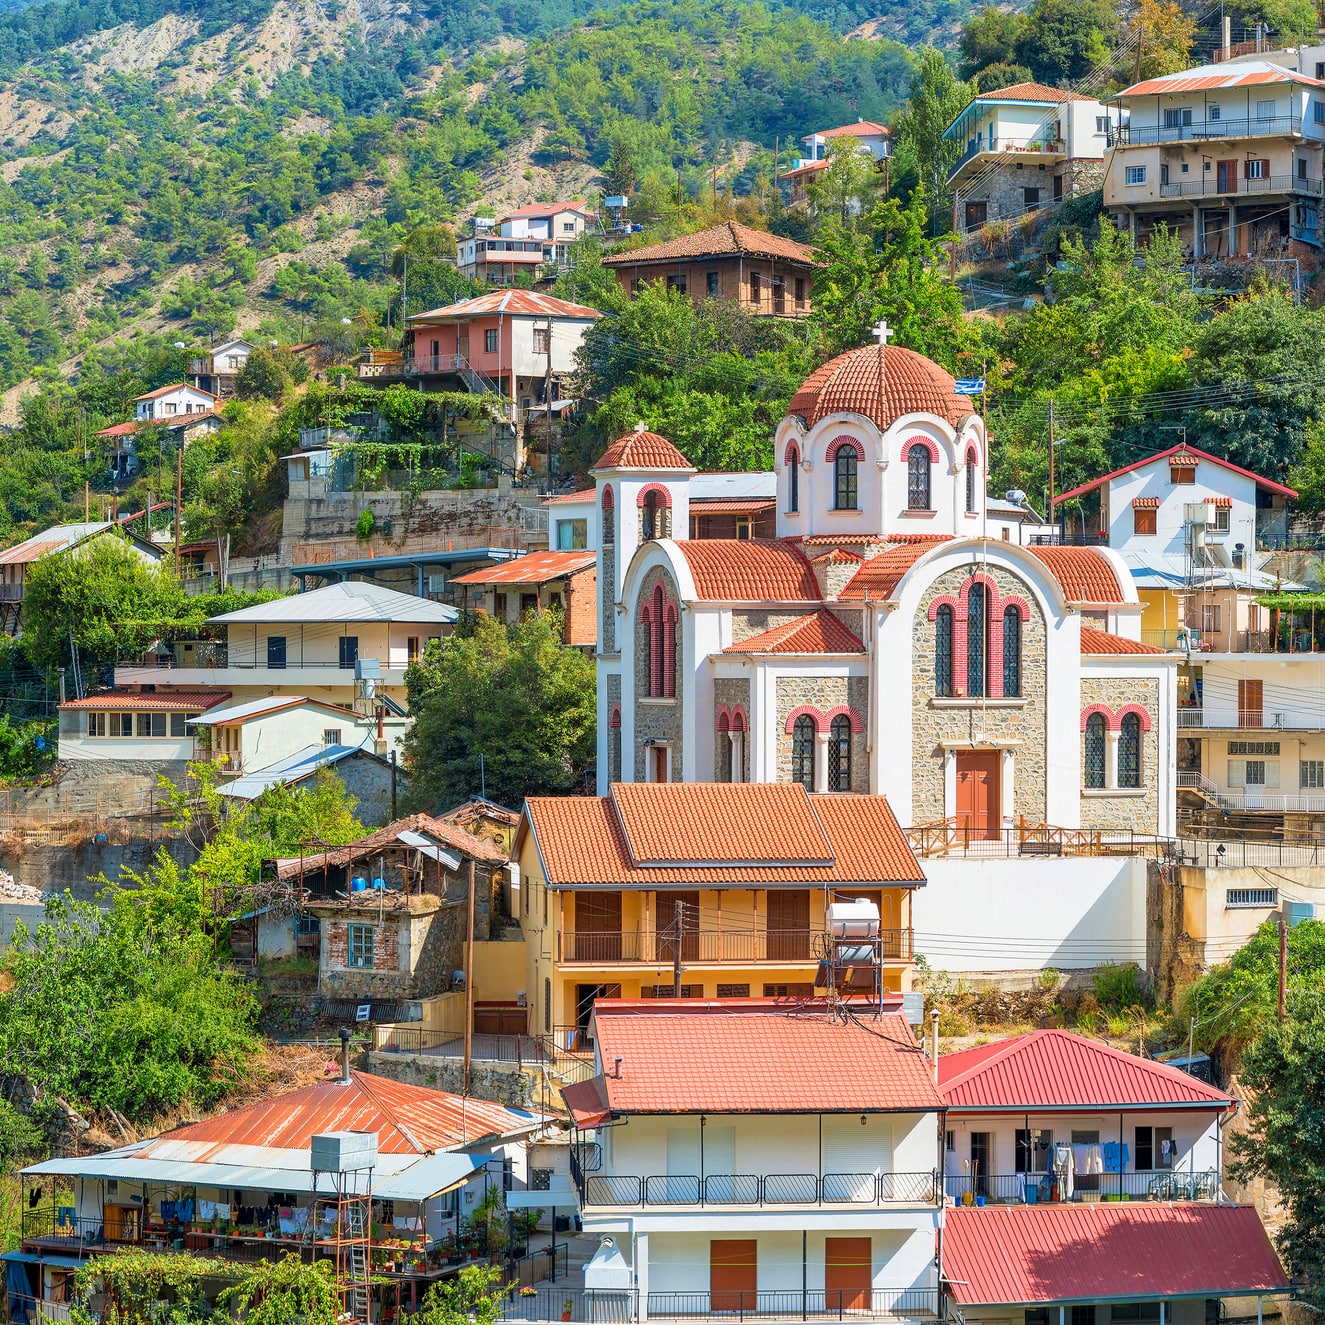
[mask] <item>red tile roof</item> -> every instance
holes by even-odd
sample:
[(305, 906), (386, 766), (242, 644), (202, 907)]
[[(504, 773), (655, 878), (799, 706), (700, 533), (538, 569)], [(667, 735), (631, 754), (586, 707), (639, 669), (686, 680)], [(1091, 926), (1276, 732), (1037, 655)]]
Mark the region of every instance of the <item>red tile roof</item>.
[(699, 600), (726, 602), (818, 602), (822, 596), (812, 567), (802, 551), (792, 543), (780, 540), (714, 539), (681, 541), (677, 546), (689, 566)]
[[(746, 887), (879, 886), (880, 882), (923, 885), (924, 876), (884, 796), (844, 794), (807, 796), (798, 784), (615, 784), (609, 797), (532, 797), (527, 800), (513, 855), (519, 854), (525, 833), (532, 832), (549, 885), (555, 889), (599, 884), (626, 889), (715, 884)], [(657, 854), (640, 861), (631, 852), (636, 851)], [(632, 825), (628, 840), (621, 807)]]
[(346, 845), (334, 848), (317, 855), (280, 859), (276, 861), (277, 879), (285, 879), (308, 871), (343, 865), (384, 848), (402, 844), (401, 834), (405, 832), (422, 835), (486, 864), (495, 866), (504, 864), (510, 857), (496, 843), (473, 835), (455, 825), (425, 814), (419, 813), (391, 823), (375, 832)]
[(694, 473), (695, 469), (673, 444), (659, 434), (649, 431), (642, 425), (616, 439), (599, 458), (591, 469), (598, 470), (625, 468), (676, 470)]
[(230, 698), (230, 692), (198, 691), (176, 691), (132, 693), (105, 692), (71, 700), (59, 705), (60, 709), (74, 710), (161, 711), (165, 710), (184, 711), (205, 711)]
[[(842, 354), (820, 367), (803, 383), (791, 401), (787, 413), (803, 418), (808, 428), (831, 414), (852, 413), (867, 417), (883, 430), (905, 414), (933, 414), (953, 425), (974, 411), (968, 398), (957, 395), (953, 377), (928, 358), (904, 347), (870, 345)], [(882, 374), (880, 370), (880, 353), (884, 353)]]
[(597, 496), (596, 487), (589, 488), (545, 498), (542, 504), (547, 505), (563, 503), (582, 503), (595, 501)]
[(1101, 486), (1113, 479), (1165, 460), (1172, 466), (1193, 466), (1200, 461), (1212, 463), (1229, 471), (1254, 480), (1257, 485), (1292, 500), (1298, 496), (1297, 491), (1263, 477), (1195, 447), (1182, 443), (1142, 459), (1059, 495), (1055, 500), (1059, 502), (1080, 496)]
[(939, 1085), (950, 1109), (1012, 1110), (1087, 1107), (1108, 1109), (1198, 1107), (1222, 1110), (1233, 1107), (1232, 1098), (1177, 1068), (1132, 1055), (1065, 1030), (1036, 1031), (940, 1057)]
[(864, 562), (865, 558), (860, 554), (841, 547), (834, 547), (828, 552), (811, 557), (812, 564), (817, 565), (845, 564), (852, 565), (858, 565)]
[(863, 642), (829, 610), (821, 609), (806, 616), (762, 632), (726, 648), (724, 653), (835, 654), (860, 653), (865, 652)]
[(1083, 655), (1164, 655), (1167, 651), (1162, 648), (1082, 625), (1080, 650)]
[(935, 549), (936, 543), (947, 540), (925, 540), (908, 542), (889, 546), (872, 558), (866, 561), (839, 593), (839, 600), (888, 600), (900, 581), (916, 562)]
[(170, 1131), (144, 1144), (145, 1153), (156, 1141), (200, 1143), (190, 1160), (206, 1164), (226, 1147), (237, 1144), (306, 1151), (314, 1134), (341, 1130), (376, 1131), (380, 1154), (423, 1154), (465, 1145), (484, 1138), (524, 1130), (540, 1120), (538, 1116), (472, 1097), (467, 1098), (355, 1071), (346, 1086), (338, 1077)]
[(588, 215), (594, 215), (587, 208), (583, 199), (531, 204), (506, 213), (504, 219), (540, 218), (554, 215), (560, 212), (569, 211), (579, 212)]
[(692, 515), (701, 516), (720, 514), (730, 514), (759, 513), (775, 509), (776, 499), (772, 497), (722, 498), (707, 499), (690, 497), (690, 511)]
[(996, 100), (1044, 102), (1055, 104), (1062, 104), (1070, 100), (1085, 100), (1080, 96), (1071, 97), (1066, 91), (1032, 81), (1026, 81), (978, 95), (977, 101)]
[(708, 257), (743, 255), (776, 258), (798, 263), (808, 268), (815, 265), (812, 248), (788, 239), (751, 228), (733, 221), (728, 221), (695, 233), (603, 258), (603, 266), (623, 267), (635, 264)]
[(188, 383), (180, 382), (161, 387), (133, 398), (135, 402), (155, 399), (182, 390), (188, 390), (207, 397), (215, 402), (218, 398), (213, 393), (207, 392)]
[(936, 1110), (942, 1107), (925, 1058), (903, 1016), (888, 1012), (878, 1019), (840, 1020), (821, 1011), (737, 1010), (728, 1005), (617, 1005), (602, 1000), (595, 1005), (595, 1032), (600, 1060), (606, 1068), (600, 1084), (611, 1110), (627, 1113), (865, 1113)]
[(451, 584), (479, 585), (494, 584), (540, 584), (559, 579), (593, 568), (596, 561), (596, 553), (592, 551), (540, 551), (534, 552), (452, 578)]
[(1290, 1284), (1254, 1208), (1239, 1206), (1100, 1203), (948, 1209), (944, 1239), (944, 1277), (953, 1298), (963, 1306), (1014, 1306), (1088, 1302), (1150, 1300), (1178, 1297), (1208, 1298), (1286, 1292)]
[(1132, 500), (1132, 505), (1134, 509), (1158, 509), (1162, 503), (1160, 497), (1139, 497)]
[(1042, 561), (1058, 581), (1068, 602), (1097, 603), (1118, 603), (1127, 601), (1111, 562), (1095, 547), (1033, 547), (1028, 550)]
[(880, 135), (890, 135), (890, 130), (884, 125), (880, 123), (861, 119), (854, 123), (845, 125), (819, 132), (811, 137), (830, 138), (845, 136), (864, 137)]
[(575, 320), (596, 320), (604, 315), (597, 310), (533, 291), (506, 289), (492, 291), (436, 309), (410, 316), (407, 321), (412, 324), (424, 325), (441, 321), (464, 321), (477, 316), (491, 316), (499, 313), (508, 315), (560, 317)]

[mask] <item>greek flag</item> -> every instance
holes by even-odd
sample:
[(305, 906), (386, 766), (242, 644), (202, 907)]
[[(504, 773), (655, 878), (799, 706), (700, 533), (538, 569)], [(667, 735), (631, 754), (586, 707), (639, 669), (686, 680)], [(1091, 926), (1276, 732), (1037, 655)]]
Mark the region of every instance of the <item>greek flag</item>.
[(955, 389), (957, 393), (971, 396), (983, 394), (985, 390), (985, 378), (978, 379), (957, 379), (955, 383)]

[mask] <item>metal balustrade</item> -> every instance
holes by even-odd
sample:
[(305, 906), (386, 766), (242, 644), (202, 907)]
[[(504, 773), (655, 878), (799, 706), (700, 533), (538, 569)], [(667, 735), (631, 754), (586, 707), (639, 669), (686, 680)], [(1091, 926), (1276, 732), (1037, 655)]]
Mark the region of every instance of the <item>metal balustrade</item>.
[[(560, 962), (610, 965), (620, 963), (671, 964), (678, 954), (684, 963), (722, 963), (811, 962), (816, 960), (813, 951), (813, 932), (803, 928), (771, 929), (686, 929), (679, 940), (664, 927), (658, 930), (564, 931), (558, 936)], [(908, 961), (913, 954), (913, 941), (911, 929), (882, 930), (884, 960)]]
[(688, 1207), (712, 1205), (775, 1206), (830, 1206), (908, 1204), (936, 1204), (939, 1198), (939, 1175), (934, 1171), (917, 1173), (801, 1173), (690, 1175), (575, 1174), (585, 1207)]
[(1227, 187), (1220, 187), (1217, 173), (1212, 171), (1195, 181), (1161, 182), (1159, 191), (1162, 198), (1184, 198), (1210, 196), (1221, 197), (1269, 193), (1297, 193), (1318, 197), (1322, 196), (1322, 181), (1318, 179), (1304, 178), (1289, 174), (1227, 180)]
[(1130, 125), (1111, 126), (1106, 135), (1107, 147), (1183, 142), (1198, 142), (1253, 137), (1303, 136), (1304, 127), (1300, 116), (1272, 116), (1247, 119), (1208, 119), (1181, 125), (1143, 126)]
[(1080, 1204), (1101, 1201), (1154, 1201), (1213, 1202), (1220, 1198), (1219, 1172), (1212, 1170), (1187, 1171), (1149, 1171), (1125, 1173), (1075, 1174), (1066, 1183), (1056, 1173), (1029, 1173), (949, 1176), (943, 1181), (947, 1198), (962, 1205), (1053, 1204), (1064, 1203)]

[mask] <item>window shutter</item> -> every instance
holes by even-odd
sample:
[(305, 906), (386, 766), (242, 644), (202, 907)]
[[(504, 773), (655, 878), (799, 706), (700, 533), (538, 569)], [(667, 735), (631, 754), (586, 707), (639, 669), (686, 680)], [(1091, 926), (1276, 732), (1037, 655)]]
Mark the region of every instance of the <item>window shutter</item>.
[(1245, 787), (1245, 760), (1230, 759), (1228, 767), (1228, 782), (1231, 787)]
[(1278, 761), (1271, 761), (1267, 760), (1265, 763), (1265, 777), (1264, 786), (1268, 788), (1277, 789), (1280, 785), (1280, 776), (1279, 774), (1280, 766)]

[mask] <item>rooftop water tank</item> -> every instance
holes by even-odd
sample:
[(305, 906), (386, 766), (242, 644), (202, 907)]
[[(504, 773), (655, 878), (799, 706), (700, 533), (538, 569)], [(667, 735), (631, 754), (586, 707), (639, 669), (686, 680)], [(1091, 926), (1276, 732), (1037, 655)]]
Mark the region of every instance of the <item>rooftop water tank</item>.
[(865, 941), (877, 939), (880, 931), (879, 905), (868, 899), (857, 899), (853, 901), (835, 901), (830, 904), (828, 910), (828, 931), (831, 938), (836, 941), (852, 940)]

